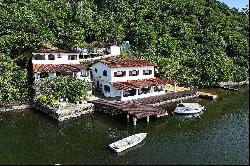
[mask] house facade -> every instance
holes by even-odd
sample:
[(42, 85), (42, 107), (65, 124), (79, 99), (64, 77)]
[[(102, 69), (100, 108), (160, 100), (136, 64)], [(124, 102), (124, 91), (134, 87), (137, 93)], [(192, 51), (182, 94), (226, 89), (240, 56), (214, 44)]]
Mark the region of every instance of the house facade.
[(39, 49), (32, 53), (32, 57), (33, 69), (35, 81), (39, 80), (40, 78), (51, 77), (55, 77), (61, 75), (67, 75), (91, 82), (90, 81), (90, 69), (84, 65), (80, 64), (80, 52), (76, 50), (50, 49), (52, 48), (50, 48), (43, 47)]
[(110, 59), (108, 60), (101, 60), (92, 65), (93, 82), (94, 82), (96, 87), (100, 90), (105, 97), (118, 98), (123, 101), (128, 100), (146, 97), (158, 95), (165, 94), (165, 88), (164, 90), (165, 85), (170, 83), (169, 81), (165, 81), (154, 77), (154, 69), (155, 65), (145, 60), (123, 59)]
[(103, 48), (80, 48), (72, 50), (62, 49), (54, 49), (43, 47), (39, 48), (39, 49), (32, 53), (32, 60), (33, 64), (80, 64), (81, 61), (88, 61), (111, 57), (120, 55), (120, 47), (118, 46), (109, 46), (111, 47)]

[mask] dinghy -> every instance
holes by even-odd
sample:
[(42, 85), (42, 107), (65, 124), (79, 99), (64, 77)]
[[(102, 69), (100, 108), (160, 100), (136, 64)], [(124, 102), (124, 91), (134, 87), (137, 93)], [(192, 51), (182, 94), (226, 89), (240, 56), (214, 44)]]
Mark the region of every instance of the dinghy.
[(147, 133), (137, 133), (139, 134), (132, 135), (128, 137), (124, 138), (109, 145), (110, 148), (114, 150), (114, 151), (118, 153), (123, 151), (134, 146), (138, 144), (146, 137)]

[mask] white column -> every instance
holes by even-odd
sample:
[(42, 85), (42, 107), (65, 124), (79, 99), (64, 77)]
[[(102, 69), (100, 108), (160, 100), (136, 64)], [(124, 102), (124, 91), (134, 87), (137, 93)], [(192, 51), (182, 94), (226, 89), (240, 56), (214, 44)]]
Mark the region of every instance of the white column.
[(174, 82), (174, 92), (176, 92), (176, 82)]
[(137, 118), (135, 117), (133, 117), (133, 125), (136, 126), (136, 124)]
[(152, 87), (154, 86), (150, 87), (150, 93), (154, 93), (154, 87)]
[(149, 116), (147, 116), (147, 122), (149, 122)]
[(138, 96), (138, 93), (139, 89), (136, 89), (136, 96)]
[(129, 123), (129, 114), (127, 114), (127, 120)]
[(123, 90), (121, 90), (121, 101), (123, 101)]

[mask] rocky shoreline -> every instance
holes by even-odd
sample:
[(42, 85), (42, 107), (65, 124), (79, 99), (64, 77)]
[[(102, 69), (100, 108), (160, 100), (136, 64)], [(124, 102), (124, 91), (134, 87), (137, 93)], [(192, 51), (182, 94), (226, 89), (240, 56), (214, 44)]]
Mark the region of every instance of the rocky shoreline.
[(50, 116), (50, 117), (59, 121), (59, 122), (63, 122), (62, 121), (78, 117), (82, 115), (94, 112), (94, 105), (91, 103), (86, 103), (88, 102), (81, 104), (71, 104), (71, 106), (65, 107), (56, 108), (52, 107), (50, 105), (42, 104), (41, 104), (37, 102), (33, 104), (34, 109), (35, 108), (38, 109), (43, 112)]
[(219, 87), (232, 86), (236, 86), (249, 85), (249, 80), (244, 80), (246, 81), (237, 82), (229, 81), (225, 82), (221, 82), (217, 83), (218, 88)]

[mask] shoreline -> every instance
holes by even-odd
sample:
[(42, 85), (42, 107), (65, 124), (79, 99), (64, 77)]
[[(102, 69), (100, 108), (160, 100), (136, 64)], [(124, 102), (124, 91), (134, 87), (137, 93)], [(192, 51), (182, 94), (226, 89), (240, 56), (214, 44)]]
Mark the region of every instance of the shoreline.
[[(34, 104), (34, 102), (23, 102), (18, 104), (16, 103), (10, 103), (4, 104), (7, 106), (0, 105), (0, 113), (5, 112), (17, 112), (33, 108)], [(231, 81), (223, 82), (219, 82), (214, 85), (216, 86), (209, 86), (206, 88), (222, 88), (226, 86), (240, 86), (249, 85), (249, 80), (244, 80), (246, 81), (235, 82)], [(203, 87), (200, 87), (197, 89), (201, 88)]]

